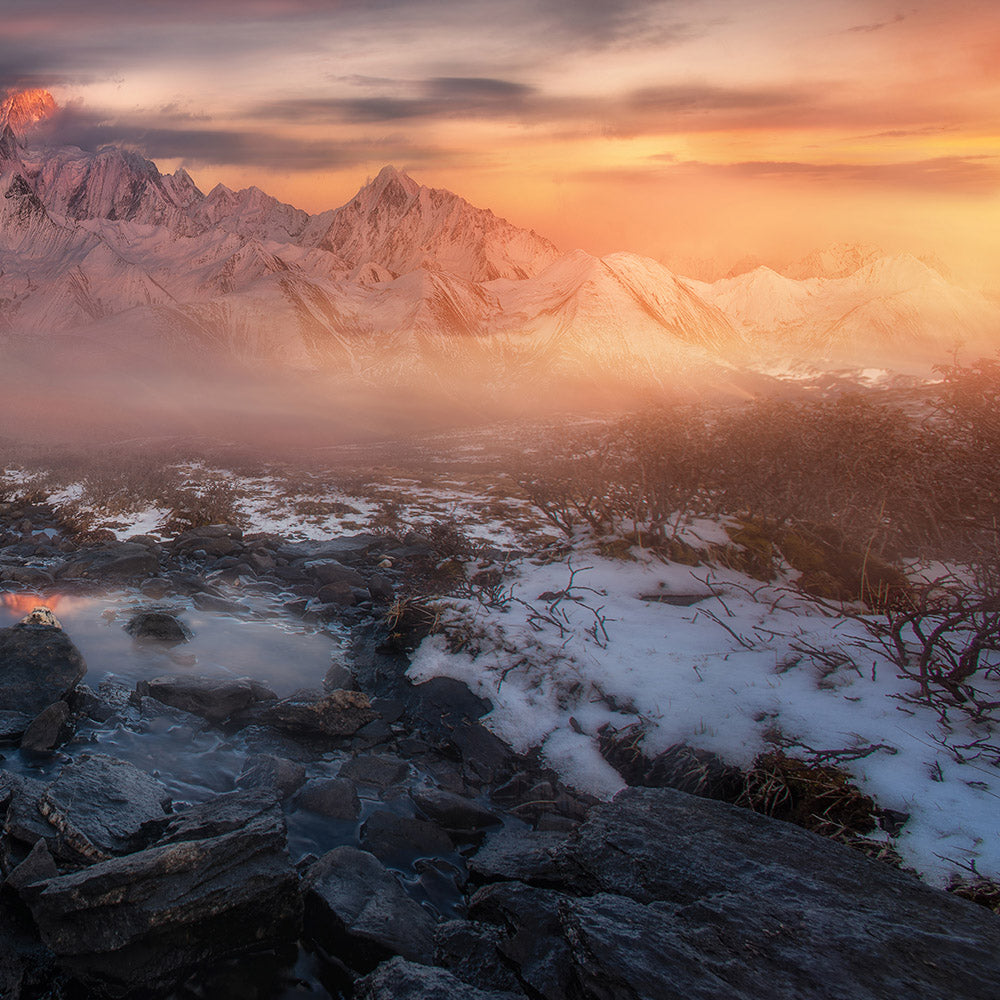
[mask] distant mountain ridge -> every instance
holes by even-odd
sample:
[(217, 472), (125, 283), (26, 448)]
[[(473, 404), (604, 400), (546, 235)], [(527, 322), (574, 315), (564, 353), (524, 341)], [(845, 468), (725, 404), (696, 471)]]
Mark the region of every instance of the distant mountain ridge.
[(838, 247), (805, 259), (795, 277), (760, 267), (710, 284), (681, 278), (653, 260), (625, 252), (598, 259), (578, 250), (564, 255), (548, 241), (446, 191), (422, 186), (402, 171), (387, 166), (343, 206), (314, 215), (283, 203), (254, 187), (235, 192), (221, 184), (205, 195), (182, 168), (166, 176), (140, 154), (110, 145), (95, 152), (39, 145), (32, 127), (54, 111), (54, 102), (38, 93), (4, 100), (0, 145), (0, 334), (24, 337), (70, 333), (80, 341), (145, 355), (211, 355), (246, 363), (343, 372), (376, 382), (425, 377), (613, 380), (664, 384), (695, 368), (718, 373), (766, 367), (781, 358), (806, 359), (818, 365), (882, 363), (895, 352), (934, 361), (954, 342), (996, 344), (997, 306), (948, 282), (942, 275), (914, 258), (885, 258), (869, 248)]

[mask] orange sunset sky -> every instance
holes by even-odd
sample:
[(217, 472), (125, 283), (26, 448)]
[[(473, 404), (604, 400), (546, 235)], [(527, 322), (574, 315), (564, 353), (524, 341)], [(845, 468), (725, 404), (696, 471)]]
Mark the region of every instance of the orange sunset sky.
[(995, 0), (815, 0), (743, 3), (732, 0), (626, 0), (622, 2), (529, 0), (344, 0), (177, 0), (124, 4), (115, 0), (1, 0), (0, 89), (46, 86), (65, 108), (54, 129), (61, 140), (92, 147), (108, 141), (132, 145), (169, 171), (183, 164), (205, 191), (221, 180), (233, 188), (253, 184), (310, 212), (338, 206), (385, 163), (393, 162), (423, 183), (448, 188), (550, 238), (563, 249), (635, 250), (692, 273), (699, 265), (691, 258), (714, 258), (722, 268), (747, 255), (778, 263), (834, 241), (872, 242), (890, 251), (937, 253), (960, 279), (1000, 289), (1000, 4)]

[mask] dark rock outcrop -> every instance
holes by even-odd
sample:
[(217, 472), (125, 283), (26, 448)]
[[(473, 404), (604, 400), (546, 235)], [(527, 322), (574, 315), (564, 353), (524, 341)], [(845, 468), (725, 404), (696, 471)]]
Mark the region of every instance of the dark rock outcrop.
[(459, 979), (450, 972), (440, 968), (434, 968), (397, 958), (380, 966), (373, 973), (357, 982), (354, 995), (359, 1000), (521, 1000), (524, 994), (480, 989)]
[(750, 1000), (765, 996), (793, 996), (807, 1000), (876, 1000), (896, 996), (933, 1000), (945, 996), (984, 1000), (993, 995), (1000, 971), (1000, 921), (984, 910), (803, 829), (718, 802), (667, 789), (627, 789), (611, 803), (596, 807), (578, 831), (562, 844), (546, 851), (547, 863), (518, 866), (510, 854), (504, 870), (493, 864), (493, 877), (521, 879), (484, 886), (471, 900), (469, 916), (505, 929), (497, 952), (514, 965), (521, 981), (541, 996), (595, 996), (629, 1000)]
[(376, 718), (367, 696), (357, 691), (334, 690), (322, 695), (311, 693), (296, 695), (278, 701), (266, 709), (261, 716), (262, 720), (270, 725), (294, 734), (335, 737), (348, 737)]
[(40, 881), (21, 890), (46, 944), (79, 980), (99, 994), (115, 996), (142, 995), (170, 989), (196, 967), (246, 950), (296, 938), (301, 914), (296, 877), (284, 849), (285, 827), (277, 810), (255, 816), (243, 828), (208, 839), (180, 841), (95, 864), (80, 871)]

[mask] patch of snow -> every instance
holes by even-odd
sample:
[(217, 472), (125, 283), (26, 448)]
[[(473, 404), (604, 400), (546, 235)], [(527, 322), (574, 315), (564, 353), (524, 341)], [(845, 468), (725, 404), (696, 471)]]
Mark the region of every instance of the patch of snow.
[[(935, 883), (945, 884), (958, 866), (973, 863), (983, 875), (1000, 876), (1000, 772), (975, 762), (961, 763), (940, 742), (946, 735), (935, 710), (899, 698), (912, 692), (912, 682), (899, 676), (891, 663), (865, 645), (868, 633), (857, 619), (830, 617), (788, 589), (786, 580), (766, 587), (734, 571), (667, 565), (649, 559), (621, 563), (578, 551), (572, 565), (578, 570), (571, 595), (556, 598), (569, 582), (569, 565), (519, 562), (508, 600), (495, 608), (464, 600), (451, 600), (446, 617), (465, 624), (477, 649), (452, 655), (440, 636), (425, 640), (414, 655), (408, 676), (418, 682), (440, 674), (463, 680), (495, 706), (484, 722), (519, 752), (537, 747), (568, 784), (606, 799), (622, 784), (597, 751), (597, 731), (606, 723), (618, 729), (642, 720), (648, 728), (643, 749), (650, 758), (681, 741), (716, 753), (744, 769), (769, 748), (775, 731), (811, 750), (876, 750), (843, 765), (860, 787), (884, 807), (911, 814), (896, 844), (905, 861)], [(842, 653), (853, 660), (832, 673), (808, 653), (809, 647)], [(687, 607), (641, 598), (655, 596), (703, 598)]]

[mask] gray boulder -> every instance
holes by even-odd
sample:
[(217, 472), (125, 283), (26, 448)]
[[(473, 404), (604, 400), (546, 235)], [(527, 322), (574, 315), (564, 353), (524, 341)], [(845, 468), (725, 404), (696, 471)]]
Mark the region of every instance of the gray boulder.
[(328, 953), (359, 972), (370, 971), (382, 960), (398, 955), (420, 962), (429, 962), (433, 952), (434, 919), (408, 895), (396, 877), (369, 853), (345, 846), (330, 851), (308, 869), (304, 880), (305, 932)]
[(272, 754), (258, 753), (248, 757), (236, 782), (237, 787), (243, 789), (258, 789), (267, 791), (279, 799), (284, 800), (294, 794), (305, 781), (306, 771), (303, 765)]
[(356, 820), (360, 814), (361, 806), (356, 787), (352, 781), (342, 778), (317, 779), (307, 783), (298, 794), (296, 802), (299, 807), (332, 819), (347, 821)]
[(14, 712), (28, 716), (29, 721), (49, 706), (67, 697), (86, 673), (86, 665), (80, 653), (62, 629), (53, 625), (20, 623), (0, 630), (0, 712)]
[(21, 740), (22, 749), (33, 751), (49, 751), (69, 737), (72, 730), (70, 709), (66, 702), (60, 700), (47, 707), (32, 720), (25, 730)]
[(372, 813), (365, 822), (361, 832), (361, 845), (384, 863), (396, 865), (409, 864), (416, 858), (451, 854), (453, 850), (452, 841), (445, 831), (432, 823), (420, 819), (402, 816), (382, 808)]
[(155, 641), (173, 645), (187, 642), (190, 636), (190, 630), (173, 615), (165, 612), (148, 610), (135, 613), (125, 626), (125, 631), (137, 639)]
[(412, 791), (411, 796), (415, 804), (422, 814), (450, 832), (458, 834), (475, 832), (498, 824), (502, 821), (487, 808), (475, 801), (448, 791), (427, 786), (422, 786)]

